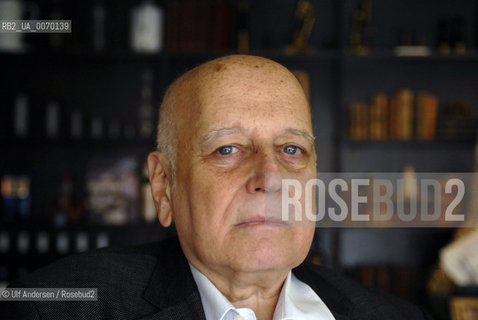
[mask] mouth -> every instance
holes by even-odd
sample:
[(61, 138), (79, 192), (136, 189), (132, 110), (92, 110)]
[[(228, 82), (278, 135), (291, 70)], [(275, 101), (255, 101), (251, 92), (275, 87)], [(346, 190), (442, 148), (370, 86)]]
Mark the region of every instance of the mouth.
[(261, 227), (259, 226), (278, 227), (287, 227), (288, 225), (287, 223), (279, 219), (275, 218), (257, 217), (253, 217), (240, 222), (234, 225), (234, 227), (240, 228)]

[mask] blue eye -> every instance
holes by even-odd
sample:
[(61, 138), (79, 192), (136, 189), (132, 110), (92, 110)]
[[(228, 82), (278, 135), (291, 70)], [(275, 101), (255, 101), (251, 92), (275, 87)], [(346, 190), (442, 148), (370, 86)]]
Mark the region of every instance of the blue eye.
[(299, 151), (300, 153), (300, 148), (297, 147), (292, 145), (288, 145), (283, 148), (283, 152), (290, 155), (296, 155)]
[(225, 147), (220, 147), (217, 151), (222, 155), (227, 155), (235, 153), (238, 149), (236, 147), (232, 146), (223, 146)]

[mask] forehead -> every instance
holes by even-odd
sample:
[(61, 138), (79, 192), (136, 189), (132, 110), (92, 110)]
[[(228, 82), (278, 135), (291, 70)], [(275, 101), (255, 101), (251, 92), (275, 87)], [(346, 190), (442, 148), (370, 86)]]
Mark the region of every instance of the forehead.
[(245, 63), (240, 62), (230, 63), (219, 61), (207, 66), (198, 76), (200, 98), (205, 98), (217, 95), (229, 95), (249, 97), (262, 97), (262, 99), (270, 99), (279, 92), (285, 95), (301, 95), (302, 91), (297, 80), (287, 69), (280, 65), (271, 61), (265, 61), (260, 60), (256, 62), (252, 61)]
[(272, 122), (279, 126), (282, 120), (286, 121), (288, 125), (296, 121), (298, 125), (308, 126), (310, 119), (310, 112), (307, 100), (299, 83), (291, 73), (281, 66), (267, 64), (263, 65), (259, 64), (233, 65), (221, 64), (213, 65), (207, 76), (201, 81), (197, 93), (199, 112), (199, 123), (207, 127), (211, 126), (233, 125), (232, 121), (238, 123), (245, 122), (250, 125), (257, 124), (264, 126)]

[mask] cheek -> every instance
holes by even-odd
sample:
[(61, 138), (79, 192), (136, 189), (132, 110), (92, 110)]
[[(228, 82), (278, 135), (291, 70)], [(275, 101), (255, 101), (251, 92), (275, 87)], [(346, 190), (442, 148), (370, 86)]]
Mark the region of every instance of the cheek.
[(182, 200), (188, 203), (189, 218), (194, 222), (193, 228), (205, 227), (210, 228), (222, 228), (227, 227), (231, 218), (228, 214), (241, 187), (240, 179), (226, 174), (222, 174), (215, 172), (209, 172), (204, 169), (201, 173), (197, 172), (190, 175), (190, 179), (184, 185), (182, 193), (185, 195)]

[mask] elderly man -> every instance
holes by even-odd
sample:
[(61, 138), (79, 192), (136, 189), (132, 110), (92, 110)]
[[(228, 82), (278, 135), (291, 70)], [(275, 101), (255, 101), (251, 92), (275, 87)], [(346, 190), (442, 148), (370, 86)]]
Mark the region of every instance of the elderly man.
[(148, 156), (148, 166), (153, 196), (161, 225), (175, 224), (179, 238), (153, 244), (129, 248), (97, 250), (67, 258), (40, 270), (11, 285), (15, 287), (98, 287), (98, 302), (16, 302), (3, 305), (19, 319), (57, 319), (70, 318), (93, 319), (201, 319), (214, 320), (265, 319), (423, 319), (427, 317), (421, 310), (398, 299), (379, 295), (325, 269), (304, 264), (314, 233), (313, 223), (297, 226), (267, 213), (267, 195), (279, 193), (281, 188), (280, 179), (267, 179), (268, 173), (315, 173), (316, 159), (309, 106), (300, 84), (286, 68), (268, 59), (243, 55), (233, 55), (210, 61), (188, 72), (173, 83), (167, 91), (161, 107), (158, 131), (158, 150)]

